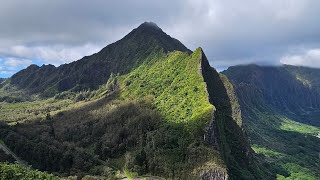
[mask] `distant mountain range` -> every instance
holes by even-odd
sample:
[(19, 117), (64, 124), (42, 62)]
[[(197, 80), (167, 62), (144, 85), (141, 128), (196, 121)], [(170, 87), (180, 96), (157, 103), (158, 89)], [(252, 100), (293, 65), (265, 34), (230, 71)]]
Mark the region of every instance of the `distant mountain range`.
[(266, 67), (254, 65), (248, 65), (244, 66), (234, 66), (223, 72), (232, 82), (239, 100), (244, 122), (244, 127), (248, 133), (251, 143), (255, 145), (258, 151), (265, 148), (277, 155), (269, 156), (271, 162), (285, 169), (283, 175), (288, 176), (285, 171), (298, 174), (295, 178), (308, 179), (317, 179), (320, 175), (319, 171), (320, 167), (319, 151), (320, 147), (320, 138), (316, 137), (320, 132), (320, 69), (285, 65), (277, 67)]

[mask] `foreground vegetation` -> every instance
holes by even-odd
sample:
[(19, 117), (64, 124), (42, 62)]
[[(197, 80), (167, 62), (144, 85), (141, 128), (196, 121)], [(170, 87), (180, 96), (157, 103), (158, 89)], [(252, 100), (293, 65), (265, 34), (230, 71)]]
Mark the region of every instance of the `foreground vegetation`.
[(5, 163), (0, 163), (0, 179), (41, 179), (56, 180), (60, 179), (58, 177), (51, 174), (44, 173), (37, 170), (32, 170), (26, 167), (20, 166), (22, 165)]

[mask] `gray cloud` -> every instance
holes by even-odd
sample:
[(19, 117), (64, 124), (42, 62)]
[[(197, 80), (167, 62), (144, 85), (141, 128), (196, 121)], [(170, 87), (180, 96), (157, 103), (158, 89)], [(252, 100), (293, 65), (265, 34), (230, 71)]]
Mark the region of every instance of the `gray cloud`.
[[(57, 65), (79, 59), (82, 56), (91, 54), (103, 47), (119, 39), (141, 23), (145, 21), (155, 21), (164, 31), (183, 42), (189, 48), (194, 49), (199, 46), (203, 47), (212, 65), (219, 69), (223, 69), (231, 65), (247, 63), (270, 64), (279, 64), (284, 61), (284, 57), (288, 58), (299, 54), (304, 57), (299, 64), (320, 67), (320, 64), (308, 63), (308, 57), (302, 53), (320, 48), (320, 26), (318, 22), (320, 1), (310, 0), (247, 0), (243, 1), (231, 0), (185, 0), (171, 1), (167, 0), (159, 1), (138, 0), (134, 1), (128, 0), (111, 1), (95, 0), (91, 1), (61, 0), (50, 1), (38, 0), (23, 1), (15, 0), (0, 2), (0, 58), (3, 59), (0, 63), (3, 72), (8, 72), (9, 65), (2, 64), (11, 57), (28, 63), (30, 59), (41, 63), (49, 63)], [(303, 51), (294, 51), (304, 46)], [(25, 66), (20, 64), (16, 70)], [(294, 62), (287, 60), (286, 63)], [(11, 68), (10, 72), (16, 71)]]
[(302, 66), (319, 67), (320, 67), (320, 48), (318, 49), (313, 49), (305, 50), (305, 52), (297, 54), (290, 54), (286, 55), (281, 58), (280, 62), (284, 64), (298, 65)]

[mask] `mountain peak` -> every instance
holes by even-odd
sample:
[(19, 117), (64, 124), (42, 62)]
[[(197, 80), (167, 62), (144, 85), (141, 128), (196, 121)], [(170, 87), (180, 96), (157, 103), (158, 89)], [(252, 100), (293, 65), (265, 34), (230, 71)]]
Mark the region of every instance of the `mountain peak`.
[(136, 28), (135, 27), (134, 32), (140, 33), (155, 34), (161, 34), (165, 33), (163, 31), (156, 23), (152, 22), (145, 22), (143, 23)]
[(146, 28), (152, 28), (160, 30), (162, 29), (155, 23), (150, 21), (151, 22), (146, 22), (142, 23), (139, 27)]
[[(95, 89), (106, 82), (108, 80), (111, 73), (116, 73), (125, 74), (148, 59), (147, 57), (153, 54), (165, 53), (173, 51), (180, 51), (190, 53), (192, 52), (180, 42), (167, 34), (153, 22), (144, 22), (138, 27), (134, 29), (122, 39), (105, 47), (97, 53), (83, 58), (78, 61), (56, 67), (52, 65), (39, 66), (33, 65), (26, 69), (19, 72), (12, 76), (11, 81), (12, 84), (22, 89), (26, 88), (33, 93), (43, 92), (44, 96), (53, 96), (55, 92), (61, 92), (72, 89), (74, 90)], [(35, 82), (35, 86), (30, 86), (30, 81)], [(51, 90), (55, 88), (55, 91)]]
[(35, 64), (32, 64), (30, 65), (25, 69), (34, 70), (41, 68), (39, 66)]
[(179, 51), (191, 53), (192, 52), (181, 43), (181, 42), (165, 33), (156, 23), (152, 22), (145, 22), (141, 24), (141, 25), (134, 29), (121, 40), (132, 40), (136, 42), (138, 42), (138, 44), (143, 44), (147, 43), (153, 46), (157, 44), (160, 47), (166, 52), (177, 50)]

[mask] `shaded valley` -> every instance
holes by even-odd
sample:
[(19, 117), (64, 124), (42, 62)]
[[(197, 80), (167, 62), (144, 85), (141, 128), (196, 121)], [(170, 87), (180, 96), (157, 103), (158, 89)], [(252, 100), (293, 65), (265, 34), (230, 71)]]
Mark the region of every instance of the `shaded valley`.
[(223, 72), (231, 81), (234, 85), (240, 104), (245, 128), (253, 148), (259, 154), (265, 156), (270, 163), (274, 166), (274, 172), (278, 174), (278, 179), (283, 179), (284, 177), (308, 179), (318, 179), (319, 175), (320, 163), (319, 158), (320, 140), (317, 136), (320, 131), (319, 124), (320, 97), (319, 88), (319, 77), (320, 70), (311, 68), (290, 66), (285, 65), (280, 67), (263, 67), (255, 65), (250, 65), (246, 66), (234, 66)]

